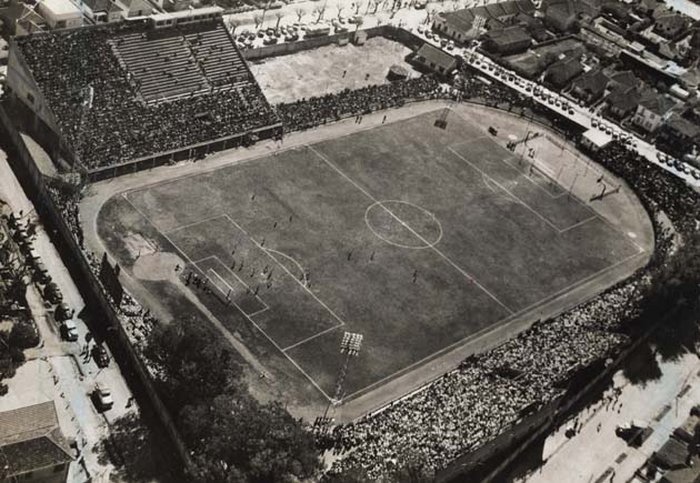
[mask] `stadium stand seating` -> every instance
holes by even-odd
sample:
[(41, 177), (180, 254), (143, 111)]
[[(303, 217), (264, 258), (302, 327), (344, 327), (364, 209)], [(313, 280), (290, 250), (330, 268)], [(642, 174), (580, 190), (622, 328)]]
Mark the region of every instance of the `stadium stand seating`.
[(123, 24), (41, 33), (16, 39), (17, 49), (55, 117), (64, 143), (83, 167), (92, 170), (202, 145), (279, 126), (279, 122), (220, 19), (200, 24), (152, 30), (147, 22), (134, 21)]

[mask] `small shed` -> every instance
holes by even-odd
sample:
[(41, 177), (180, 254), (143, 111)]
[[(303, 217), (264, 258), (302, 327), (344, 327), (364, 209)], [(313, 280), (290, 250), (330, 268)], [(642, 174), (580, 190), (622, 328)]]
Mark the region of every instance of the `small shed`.
[(452, 73), (457, 66), (457, 62), (455, 58), (438, 48), (428, 43), (424, 43), (418, 50), (413, 58), (413, 62), (422, 68), (441, 75), (448, 75)]
[(589, 150), (594, 152), (606, 147), (612, 140), (612, 136), (611, 136), (600, 130), (594, 128), (590, 129), (583, 133), (581, 140), (582, 146)]

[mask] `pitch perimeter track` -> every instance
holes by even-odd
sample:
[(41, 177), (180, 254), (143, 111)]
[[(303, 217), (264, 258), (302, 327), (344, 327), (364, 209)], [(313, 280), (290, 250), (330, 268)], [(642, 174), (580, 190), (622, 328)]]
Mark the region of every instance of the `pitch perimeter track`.
[[(648, 246), (638, 253), (616, 263), (566, 289), (509, 316), (495, 325), (472, 335), (418, 362), (351, 395), (342, 406), (344, 420), (352, 419), (404, 394), (452, 368), (469, 354), (487, 349), (529, 327), (535, 319), (549, 317), (571, 306), (582, 302), (594, 295), (603, 288), (629, 275), (637, 268), (645, 263), (654, 237), (647, 233), (640, 242)], [(112, 181), (108, 181), (91, 186), (91, 192), (97, 188), (97, 192), (86, 197), (81, 205), (81, 215), (88, 215), (89, 227), (87, 241), (100, 248), (104, 248), (101, 240), (96, 235), (96, 217), (100, 207), (112, 194), (153, 184), (153, 178), (145, 173), (138, 173)], [(374, 128), (384, 113), (380, 112), (366, 117), (365, 124), (359, 128), (348, 121), (335, 124), (314, 132), (314, 141), (319, 139), (318, 131), (329, 132), (329, 138), (343, 126), (347, 133)], [(431, 102), (411, 106), (389, 113), (398, 115), (391, 121), (414, 116), (418, 113), (435, 109), (440, 103)], [(491, 117), (493, 125), (498, 125), (498, 121), (512, 121), (514, 117), (499, 111), (481, 108), (475, 108)], [(285, 139), (285, 149), (307, 144), (307, 133), (297, 133)], [(178, 169), (158, 169), (162, 182), (182, 177), (182, 165)], [(276, 147), (274, 143), (269, 142), (262, 146), (263, 153), (258, 156), (244, 157), (221, 165), (228, 165), (266, 156), (265, 150), (271, 151)], [(210, 170), (203, 166), (195, 168), (190, 165), (185, 167), (194, 175)], [(473, 106), (461, 105), (456, 110), (462, 113), (473, 114)], [(292, 346), (279, 350), (284, 353)], [(203, 162), (199, 164), (220, 164)], [(215, 165), (211, 170), (219, 169)], [(307, 342), (303, 339), (299, 344)]]

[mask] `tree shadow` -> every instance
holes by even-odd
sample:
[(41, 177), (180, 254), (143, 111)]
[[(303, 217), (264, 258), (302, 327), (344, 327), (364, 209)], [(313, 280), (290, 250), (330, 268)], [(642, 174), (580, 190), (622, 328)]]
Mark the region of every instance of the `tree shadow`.
[(655, 353), (647, 342), (644, 342), (632, 352), (623, 366), (623, 375), (628, 379), (630, 383), (644, 387), (648, 383), (657, 380), (661, 377), (662, 373), (657, 360)]
[(696, 347), (700, 341), (700, 329), (698, 326), (698, 305), (697, 303), (680, 310), (663, 325), (653, 332), (651, 339), (663, 361), (674, 361), (687, 352), (697, 353)]
[(109, 435), (101, 440), (94, 449), (98, 455), (98, 462), (103, 465), (112, 464), (116, 469), (113, 478), (117, 480), (135, 482), (166, 481), (174, 481), (164, 465), (163, 455), (158, 451), (159, 445), (153, 434), (136, 413), (132, 412), (114, 421), (110, 426)]

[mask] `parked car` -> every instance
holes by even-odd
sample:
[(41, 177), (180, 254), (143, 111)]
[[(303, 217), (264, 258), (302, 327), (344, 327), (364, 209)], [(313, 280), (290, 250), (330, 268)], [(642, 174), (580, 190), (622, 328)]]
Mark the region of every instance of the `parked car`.
[(66, 303), (61, 302), (57, 306), (54, 313), (54, 317), (58, 322), (62, 322), (71, 318), (72, 314), (70, 309)]
[(63, 339), (69, 341), (73, 342), (78, 340), (78, 334), (77, 327), (74, 320), (70, 319), (65, 321), (61, 324), (61, 335)]
[(97, 344), (93, 349), (92, 353), (95, 361), (98, 367), (103, 368), (107, 367), (110, 361), (110, 357), (105, 348), (102, 344)]
[(43, 284), (49, 283), (51, 279), (46, 268), (43, 263), (37, 262), (35, 266), (34, 277), (35, 280), (40, 283)]
[(92, 393), (93, 402), (98, 411), (102, 412), (110, 409), (113, 407), (114, 403), (110, 390), (105, 387), (98, 384), (95, 387)]
[(53, 304), (59, 304), (63, 299), (62, 294), (58, 286), (53, 282), (48, 282), (44, 288), (44, 299)]

